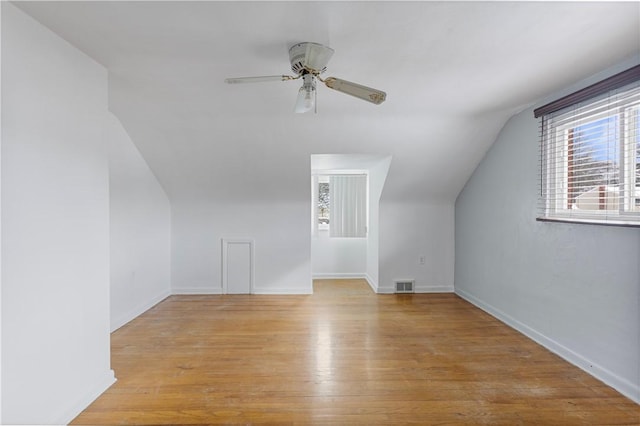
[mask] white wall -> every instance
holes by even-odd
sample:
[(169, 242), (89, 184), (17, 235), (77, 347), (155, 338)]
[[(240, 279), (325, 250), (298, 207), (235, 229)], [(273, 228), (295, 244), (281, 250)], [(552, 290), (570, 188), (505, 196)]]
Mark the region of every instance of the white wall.
[(310, 194), (306, 193), (299, 203), (294, 202), (234, 203), (228, 201), (217, 204), (204, 203), (200, 205), (183, 203), (173, 206), (172, 217), (172, 289), (174, 293), (208, 293), (219, 294), (222, 290), (221, 274), (222, 239), (254, 239), (255, 261), (254, 293), (307, 294), (312, 293), (310, 251)]
[[(445, 203), (435, 204), (419, 202), (387, 202), (383, 198), (380, 205), (379, 266), (380, 270), (379, 293), (394, 292), (394, 280), (415, 279), (415, 292), (453, 292), (454, 252), (454, 205)], [(424, 264), (420, 263), (420, 257), (424, 257)]]
[(370, 285), (377, 291), (379, 284), (379, 258), (380, 208), (380, 200), (389, 169), (392, 160), (391, 156), (387, 156), (369, 168), (369, 231), (367, 237), (367, 243), (366, 276)]
[[(538, 189), (538, 124), (530, 108), (509, 120), (456, 201), (456, 292), (622, 392), (636, 401), (640, 401), (640, 229), (604, 226), (537, 222), (535, 218)], [(540, 105), (634, 65), (637, 61), (624, 64), (543, 101)]]
[(110, 369), (109, 326), (109, 207), (107, 151), (103, 133), (107, 101), (106, 70), (7, 2), (2, 2), (2, 340), (2, 423), (48, 424), (68, 422), (96, 396), (114, 381), (113, 373)]
[(368, 238), (329, 238), (329, 230), (319, 230), (317, 234), (312, 237), (311, 244), (312, 272), (314, 278), (364, 278), (366, 274), (367, 264), (367, 242)]
[(110, 202), (110, 232), (111, 316), (110, 322), (112, 331), (138, 316), (170, 294), (171, 232), (171, 212), (168, 198), (118, 119), (110, 113), (108, 123)]

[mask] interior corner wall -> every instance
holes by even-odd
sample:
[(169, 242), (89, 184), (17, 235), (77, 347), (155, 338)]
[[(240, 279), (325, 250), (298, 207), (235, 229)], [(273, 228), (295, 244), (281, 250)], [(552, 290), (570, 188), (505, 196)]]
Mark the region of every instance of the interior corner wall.
[(369, 227), (367, 239), (366, 257), (366, 277), (371, 287), (377, 292), (379, 285), (379, 255), (380, 201), (386, 179), (392, 159), (392, 156), (388, 156), (369, 168)]
[(454, 203), (447, 203), (412, 201), (385, 201), (384, 196), (380, 204), (379, 251), (379, 261), (380, 279), (378, 293), (394, 293), (394, 281), (399, 280), (415, 280), (415, 292), (453, 292), (454, 254)]
[(119, 120), (114, 115), (109, 114), (107, 134), (109, 151), (110, 225), (110, 314), (111, 331), (115, 330), (133, 319), (170, 295), (171, 233), (171, 208), (167, 196)]
[[(535, 221), (538, 192), (538, 124), (531, 109), (527, 109), (509, 120), (457, 199), (456, 206), (456, 237), (455, 292), (638, 402), (640, 398), (640, 228), (542, 222)], [(601, 76), (580, 83), (576, 89), (623, 70), (632, 64), (609, 70)], [(542, 104), (562, 96), (565, 92), (546, 100)]]
[(2, 1), (2, 231), (2, 424), (48, 424), (67, 423), (115, 380), (110, 365), (109, 302), (109, 202), (107, 149), (103, 134), (107, 109), (107, 77), (105, 69), (9, 3)]
[(254, 294), (312, 294), (310, 245), (310, 195), (305, 192), (299, 202), (293, 200), (278, 202), (271, 201), (247, 203), (229, 201), (193, 203), (180, 203), (172, 205), (172, 293), (177, 294), (220, 294), (222, 290), (222, 239), (248, 239), (254, 241), (255, 260)]

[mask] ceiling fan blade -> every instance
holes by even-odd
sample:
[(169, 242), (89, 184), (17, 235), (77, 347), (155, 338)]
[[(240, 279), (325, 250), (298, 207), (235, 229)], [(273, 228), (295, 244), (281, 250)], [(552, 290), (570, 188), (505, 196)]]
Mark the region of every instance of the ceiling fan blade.
[(248, 77), (228, 78), (224, 81), (229, 84), (248, 83), (254, 83), (276, 81), (283, 81), (293, 79), (292, 77), (284, 75), (274, 75), (270, 76), (264, 76)]
[(386, 98), (386, 93), (382, 91), (344, 80), (333, 77), (329, 77), (324, 80), (325, 85), (330, 88), (338, 91), (378, 105), (382, 103)]

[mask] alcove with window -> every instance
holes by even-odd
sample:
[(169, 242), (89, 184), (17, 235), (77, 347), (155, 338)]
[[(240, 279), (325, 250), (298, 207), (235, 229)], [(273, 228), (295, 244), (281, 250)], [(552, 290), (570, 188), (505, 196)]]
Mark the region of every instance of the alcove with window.
[(327, 231), (330, 238), (366, 238), (368, 225), (368, 171), (328, 171), (327, 174), (317, 174), (312, 177), (316, 182), (313, 187), (316, 219), (314, 220), (316, 228), (315, 233)]
[(378, 205), (390, 163), (392, 157), (387, 156), (351, 154), (353, 155), (311, 155), (311, 254), (313, 279), (333, 279), (362, 278), (367, 280), (374, 290), (377, 288), (378, 270)]

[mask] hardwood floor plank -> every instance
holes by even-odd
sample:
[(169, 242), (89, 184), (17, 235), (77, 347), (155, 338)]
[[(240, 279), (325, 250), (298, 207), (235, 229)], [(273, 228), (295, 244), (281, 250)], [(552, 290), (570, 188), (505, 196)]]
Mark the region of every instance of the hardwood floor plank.
[(347, 424), (480, 424), (503, 425), (528, 424), (580, 425), (607, 424), (640, 424), (640, 406), (453, 294), (377, 295), (361, 280), (336, 281), (324, 280), (315, 283), (313, 295), (295, 296), (173, 296), (112, 334), (112, 364), (119, 381), (75, 419), (73, 424)]

